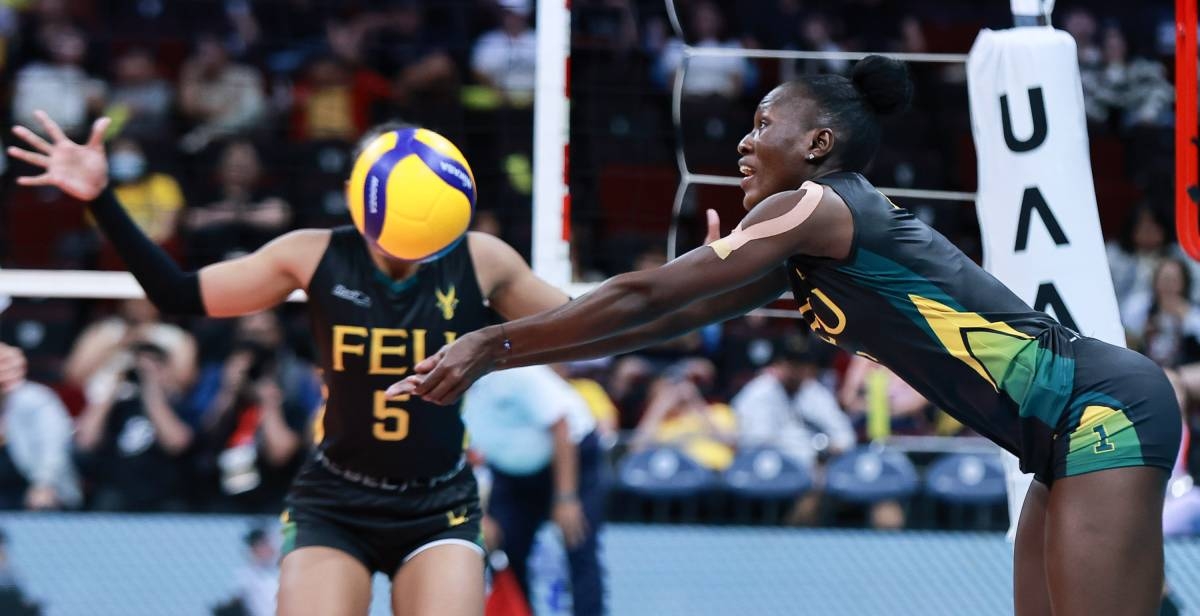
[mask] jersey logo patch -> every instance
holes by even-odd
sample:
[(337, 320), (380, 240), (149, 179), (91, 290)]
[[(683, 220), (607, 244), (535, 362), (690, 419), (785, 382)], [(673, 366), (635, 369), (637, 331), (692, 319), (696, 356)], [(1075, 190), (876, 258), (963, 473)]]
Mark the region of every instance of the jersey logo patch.
[(447, 512), (448, 524), (451, 528), (459, 526), (468, 522), (469, 520), (469, 516), (465, 510), (460, 516), (453, 511)]
[(338, 283), (332, 291), (332, 296), (349, 301), (361, 307), (367, 308), (371, 306), (371, 298), (364, 292), (357, 290), (350, 289)]
[(435, 294), (438, 306), (445, 320), (450, 320), (454, 318), (455, 311), (459, 301), (457, 298), (456, 289), (452, 284), (448, 291), (444, 292), (439, 289), (435, 289)]

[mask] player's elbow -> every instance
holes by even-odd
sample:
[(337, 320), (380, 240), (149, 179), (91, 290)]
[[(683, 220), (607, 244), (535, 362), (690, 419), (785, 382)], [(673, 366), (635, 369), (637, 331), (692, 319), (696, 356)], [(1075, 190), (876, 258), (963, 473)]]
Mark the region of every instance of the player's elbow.
[(650, 321), (669, 312), (672, 306), (671, 294), (665, 290), (665, 286), (635, 272), (617, 277), (611, 280), (611, 291), (615, 297), (615, 302), (623, 309), (622, 311), (642, 322)]

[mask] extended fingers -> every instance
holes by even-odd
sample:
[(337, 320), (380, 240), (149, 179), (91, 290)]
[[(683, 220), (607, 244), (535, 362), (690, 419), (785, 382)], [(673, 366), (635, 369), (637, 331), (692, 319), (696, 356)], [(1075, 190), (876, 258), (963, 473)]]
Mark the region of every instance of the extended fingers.
[(46, 168), (49, 164), (50, 158), (46, 155), (19, 148), (15, 146), (8, 146), (7, 153), (13, 157), (36, 166)]
[(433, 355), (419, 362), (414, 368), (414, 372), (421, 374), (427, 374), (433, 371), (440, 363), (444, 357), (445, 353), (445, 347)]
[(52, 151), (52, 146), (43, 138), (24, 126), (17, 125), (11, 130), (15, 135), (23, 140), (36, 149), (43, 153), (48, 154)]
[(91, 134), (86, 145), (91, 148), (100, 148), (103, 143), (104, 137), (111, 122), (111, 119), (107, 117), (100, 117), (93, 124)]
[(34, 115), (52, 141), (56, 143), (62, 141), (69, 141), (69, 140), (58, 124), (52, 119), (43, 110), (35, 110)]
[(56, 184), (49, 173), (44, 173), (36, 176), (22, 176), (17, 178), (17, 184), (24, 186), (52, 186)]

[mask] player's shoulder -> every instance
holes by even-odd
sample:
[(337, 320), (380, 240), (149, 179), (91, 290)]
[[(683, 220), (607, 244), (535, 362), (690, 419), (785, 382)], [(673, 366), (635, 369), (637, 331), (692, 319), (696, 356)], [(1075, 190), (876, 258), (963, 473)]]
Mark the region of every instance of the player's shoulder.
[(466, 239), (469, 253), (477, 271), (501, 274), (506, 272), (511, 273), (517, 268), (529, 268), (524, 260), (516, 250), (502, 239), (490, 234), (479, 232), (469, 232)]
[(327, 229), (297, 229), (281, 235), (270, 243), (276, 247), (290, 251), (310, 251), (316, 249), (323, 250), (330, 242), (335, 230)]
[(468, 231), (466, 241), (467, 239), (468, 247), (472, 255), (499, 255), (518, 254), (508, 243), (492, 234), (474, 231)]

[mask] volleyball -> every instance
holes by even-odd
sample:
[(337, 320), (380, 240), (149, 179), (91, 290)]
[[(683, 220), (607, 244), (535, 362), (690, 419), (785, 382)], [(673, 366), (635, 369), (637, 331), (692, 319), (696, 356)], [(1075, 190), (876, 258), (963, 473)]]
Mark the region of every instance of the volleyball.
[(469, 226), (476, 198), (474, 178), (466, 159), (457, 147), (445, 137), (427, 129), (417, 128), (387, 132), (372, 140), (355, 161), (347, 187), (347, 202), (355, 227), (368, 239), (389, 255), (405, 261), (428, 261), (445, 254), (461, 240)]

